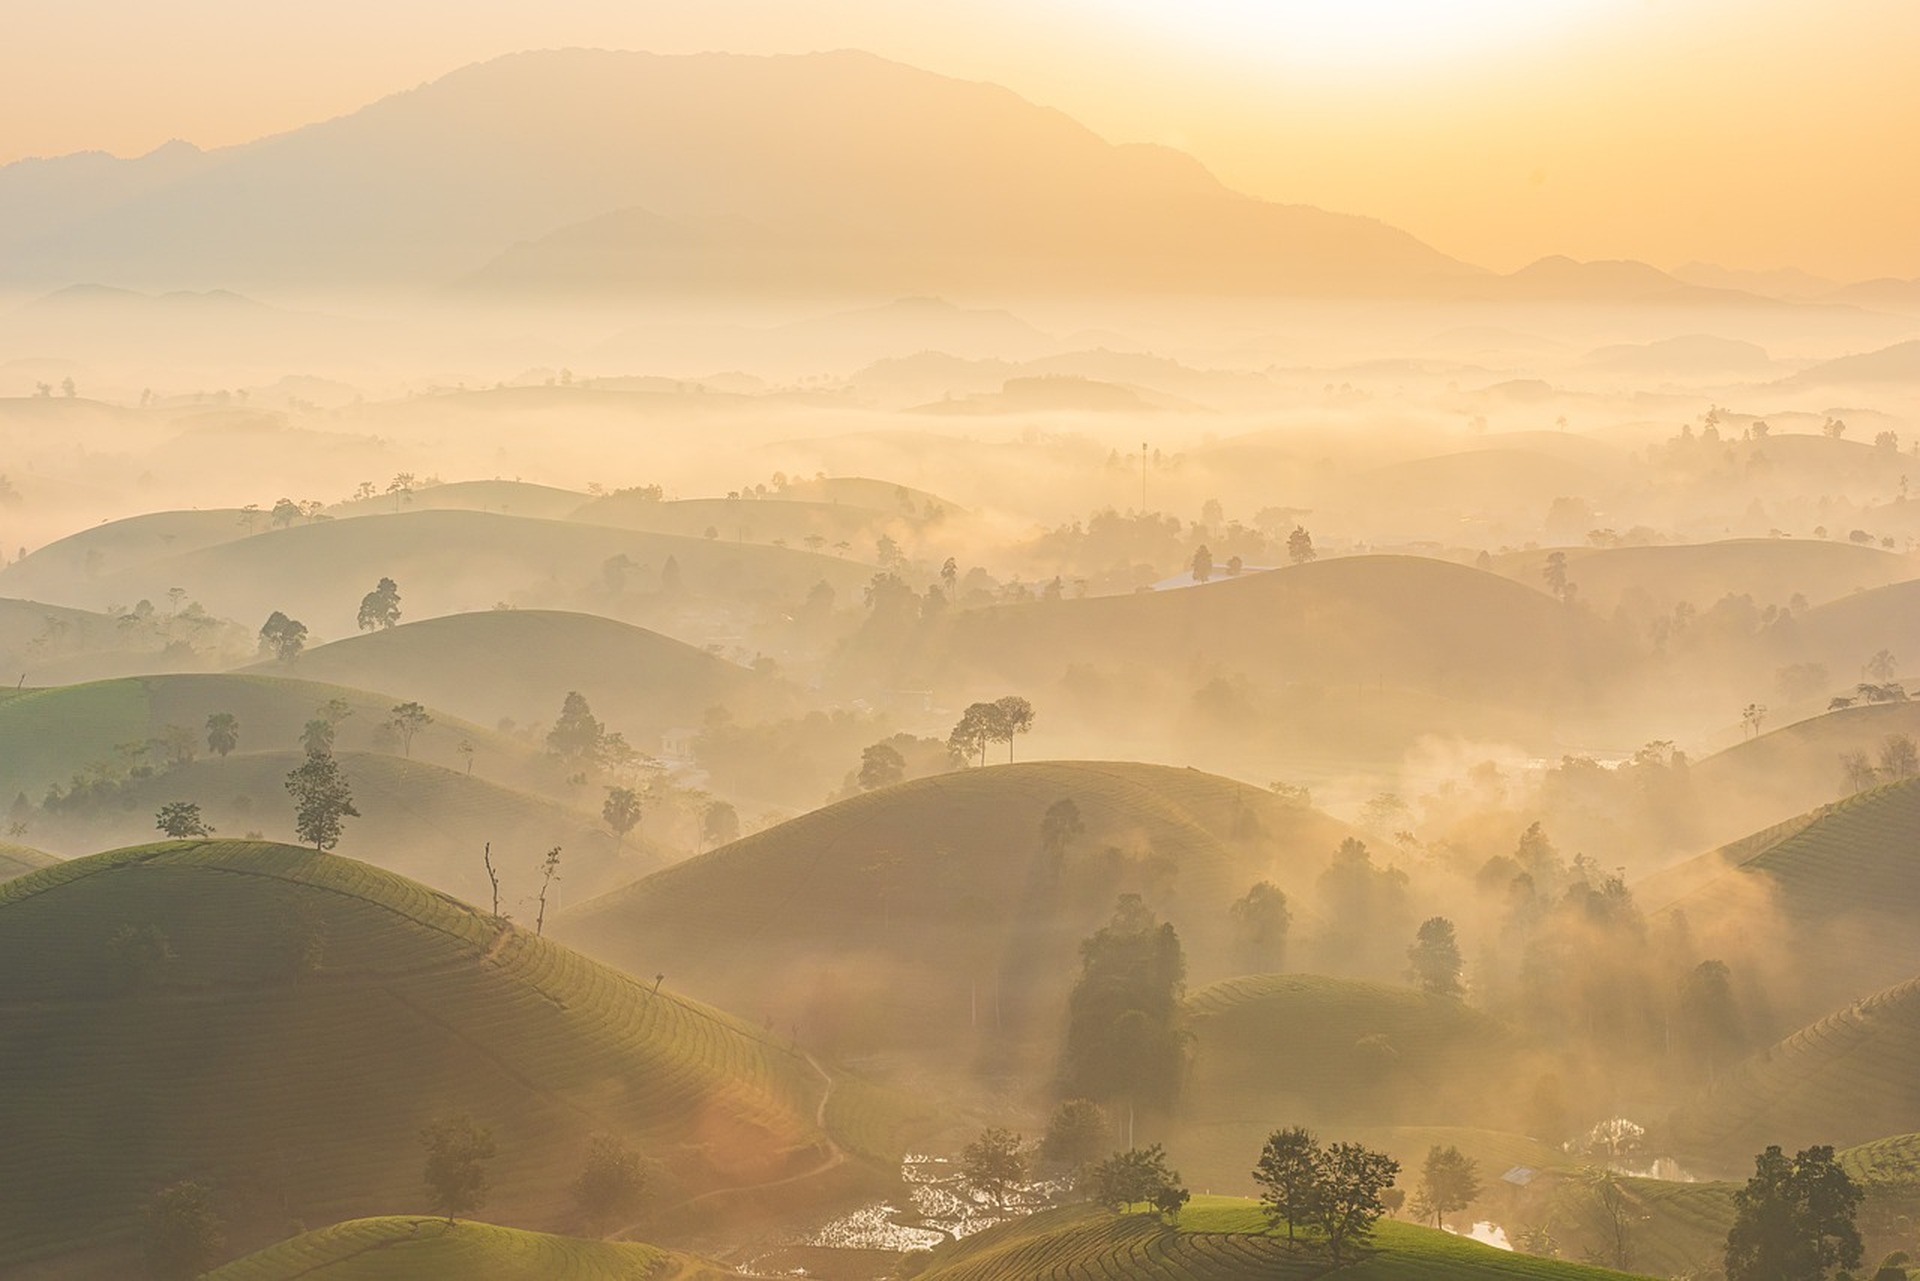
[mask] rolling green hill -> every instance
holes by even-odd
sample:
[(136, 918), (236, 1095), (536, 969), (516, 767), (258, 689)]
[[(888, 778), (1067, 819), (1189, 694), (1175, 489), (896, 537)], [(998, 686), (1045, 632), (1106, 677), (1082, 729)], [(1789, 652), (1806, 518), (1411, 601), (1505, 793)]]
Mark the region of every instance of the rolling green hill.
[(643, 751), (653, 748), (652, 735), (675, 726), (699, 726), (707, 708), (725, 706), (744, 722), (791, 710), (796, 694), (784, 685), (658, 633), (594, 615), (537, 610), (491, 610), (426, 619), (324, 645), (301, 655), (296, 666), (301, 676), (369, 689), (404, 691), (406, 697), (449, 709), (486, 725), (507, 717), (526, 724), (552, 721), (569, 690), (584, 693), (597, 716)]
[(1627, 656), (1596, 620), (1499, 576), (1435, 559), (1356, 555), (1169, 591), (999, 607), (957, 614), (944, 647), (925, 658), (926, 667), (952, 680), (971, 675), (1032, 684), (1058, 679), (1069, 666), (1135, 664), (1160, 671), (1239, 673), (1258, 683), (1409, 688), (1512, 707), (1547, 698), (1577, 702), (1595, 693), (1604, 678), (1618, 673)]
[[(238, 508), (154, 512), (108, 522), (84, 529), (39, 548), (0, 572), (0, 593), (35, 598), (72, 592), (76, 583), (117, 574), (157, 561), (246, 537), (250, 530), (264, 530), (269, 526), (265, 512), (250, 518)], [(158, 603), (164, 600), (164, 587), (151, 597)], [(132, 604), (131, 597), (119, 603)]]
[(55, 857), (37, 849), (9, 842), (0, 842), (0, 881), (8, 880), (55, 864), (60, 861)]
[(1181, 1215), (1177, 1228), (1145, 1214), (1121, 1216), (1087, 1206), (1051, 1211), (997, 1227), (936, 1250), (920, 1281), (1233, 1281), (1252, 1276), (1305, 1280), (1330, 1275), (1362, 1281), (1487, 1281), (1498, 1278), (1534, 1278), (1538, 1281), (1599, 1281), (1628, 1275), (1585, 1265), (1507, 1252), (1439, 1231), (1390, 1220), (1381, 1223), (1366, 1254), (1331, 1274), (1326, 1254), (1316, 1249), (1289, 1249), (1284, 1231), (1274, 1235), (1255, 1201), (1197, 1195)]
[[(1796, 594), (1817, 605), (1863, 590), (1920, 576), (1920, 562), (1872, 547), (1819, 539), (1751, 538), (1698, 544), (1611, 548), (1563, 547), (1568, 580), (1577, 587), (1580, 600), (1602, 615), (1609, 615), (1628, 593), (1642, 595), (1648, 608), (1665, 612), (1684, 600), (1702, 611), (1727, 594), (1749, 594), (1758, 605), (1786, 606)], [(1543, 568), (1553, 548), (1505, 554), (1495, 559), (1493, 569), (1521, 584), (1545, 591)]]
[[(533, 920), (541, 859), (553, 845), (563, 847), (563, 881), (552, 890), (553, 907), (625, 882), (660, 863), (658, 853), (634, 838), (621, 845), (596, 817), (450, 768), (382, 753), (339, 752), (335, 755), (350, 785), (359, 819), (348, 819), (339, 850), (472, 902), (490, 902), (482, 851), (488, 844), (502, 880), (502, 909), (517, 919)], [(207, 821), (223, 836), (255, 831), (273, 840), (296, 840), (286, 776), (305, 759), (297, 750), (205, 758), (158, 776), (124, 782), (110, 798), (75, 809), (41, 813), (34, 824), (62, 849), (95, 849), (152, 840), (158, 808), (173, 800), (199, 803)], [(581, 800), (593, 805), (600, 792)]]
[(1646, 903), (1685, 913), (1698, 930), (1718, 925), (1753, 928), (1763, 908), (1774, 913), (1764, 928), (1784, 926), (1794, 934), (1778, 945), (1793, 948), (1797, 989), (1828, 1006), (1920, 972), (1920, 936), (1910, 926), (1920, 905), (1920, 881), (1913, 873), (1920, 856), (1920, 778), (1887, 784), (1801, 816), (1660, 873), (1637, 891)]
[[(1346, 829), (1318, 812), (1288, 807), (1272, 794), (1195, 770), (1112, 762), (1040, 762), (961, 771), (866, 793), (760, 832), (569, 910), (556, 927), (558, 935), (639, 974), (664, 970), (707, 998), (792, 1026), (842, 1052), (879, 1046), (913, 1049), (953, 1065), (954, 1049), (993, 1034), (1052, 1042), (1079, 940), (1105, 921), (1119, 892), (1139, 892), (1179, 928), (1197, 973), (1220, 973), (1227, 905), (1264, 876), (1294, 888), (1325, 865)], [(1050, 806), (1072, 800), (1085, 830), (1054, 860), (1041, 849), (1041, 822)]]
[(152, 562), (123, 572), (65, 584), (52, 599), (81, 604), (163, 597), (168, 587), (179, 585), (213, 613), (252, 622), (277, 609), (305, 622), (317, 640), (353, 634), (358, 603), (382, 575), (396, 579), (409, 619), (486, 609), (502, 601), (529, 607), (571, 607), (588, 602), (615, 608), (605, 576), (606, 562), (625, 555), (627, 588), (655, 594), (668, 557), (676, 561), (685, 595), (718, 609), (756, 602), (798, 603), (815, 583), (825, 580), (846, 596), (872, 573), (853, 561), (797, 550), (623, 530), (588, 524), (470, 511), (415, 511), (302, 524)]
[[(70, 862), (0, 885), (0, 969), (9, 979), (0, 1008), (0, 1131), (8, 1135), (9, 1159), (0, 1169), (0, 1272), (84, 1247), (100, 1276), (128, 1245), (138, 1206), (156, 1186), (187, 1177), (212, 1186), (237, 1251), (281, 1237), (288, 1221), (335, 1222), (422, 1200), (417, 1129), (434, 1117), (465, 1112), (493, 1130), (498, 1146), (488, 1210), (513, 1222), (565, 1223), (568, 1193), (592, 1132), (616, 1133), (669, 1166), (684, 1195), (751, 1186), (794, 1206), (864, 1177), (820, 1127), (851, 1118), (882, 1134), (863, 1104), (871, 1092), (833, 1090), (839, 1079), (750, 1026), (663, 988), (657, 990), (372, 865), (281, 845), (203, 840), (132, 848)], [(708, 1199), (705, 1214), (725, 1218), (728, 1202)]]
[(1920, 1092), (1914, 1088), (1914, 1063), (1920, 1059), (1920, 979), (1912, 979), (1843, 1008), (1743, 1061), (1708, 1090), (1677, 1109), (1672, 1122), (1673, 1139), (1683, 1153), (1738, 1168), (1769, 1143), (1790, 1151), (1812, 1144), (1857, 1145), (1888, 1136), (1920, 1132)]
[(1517, 1047), (1506, 1027), (1462, 1002), (1388, 984), (1301, 974), (1236, 977), (1197, 990), (1187, 998), (1188, 1027), (1194, 1039), (1183, 1114), (1199, 1124), (1246, 1123), (1254, 1153), (1277, 1118), (1385, 1125), (1423, 1123), (1466, 1124), (1465, 1117), (1510, 1111), (1509, 1079), (1515, 1075)]
[[(337, 728), (336, 749), (344, 752), (372, 748), (395, 703), (412, 695), (404, 689), (391, 695), (268, 674), (175, 674), (124, 678), (26, 691), (0, 699), (0, 798), (22, 791), (37, 802), (50, 784), (69, 786), (75, 775), (122, 777), (133, 767), (155, 765), (165, 751), (148, 745), (174, 728), (184, 732), (182, 741), (199, 757), (208, 754), (206, 723), (210, 715), (226, 711), (239, 719), (239, 753), (298, 748), (304, 727), (331, 699), (344, 699), (351, 713)], [(435, 722), (419, 733), (411, 747), (415, 758), (465, 766), (457, 744), (473, 741), (477, 768), (500, 775), (524, 772), (532, 752), (520, 743), (435, 710)]]
[(718, 1265), (640, 1244), (580, 1240), (469, 1221), (449, 1225), (441, 1218), (388, 1217), (358, 1220), (303, 1234), (213, 1270), (204, 1281), (290, 1281), (317, 1276), (329, 1281), (661, 1281), (703, 1281), (739, 1275)]

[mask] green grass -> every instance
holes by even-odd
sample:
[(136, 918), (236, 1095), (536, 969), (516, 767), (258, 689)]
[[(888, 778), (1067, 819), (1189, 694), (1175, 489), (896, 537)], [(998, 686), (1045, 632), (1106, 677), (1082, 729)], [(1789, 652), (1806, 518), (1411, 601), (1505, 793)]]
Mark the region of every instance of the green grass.
[(1193, 1048), (1184, 1115), (1195, 1124), (1247, 1124), (1248, 1154), (1256, 1153), (1268, 1130), (1282, 1122), (1339, 1119), (1378, 1126), (1447, 1120), (1456, 1125), (1477, 1111), (1489, 1117), (1510, 1109), (1496, 1082), (1515, 1076), (1517, 1044), (1501, 1023), (1459, 1001), (1388, 984), (1301, 974), (1237, 977), (1198, 990), (1186, 1002)]
[[(416, 1129), (434, 1116), (464, 1111), (494, 1130), (499, 1147), (488, 1210), (510, 1222), (567, 1226), (567, 1185), (579, 1170), (589, 1133), (615, 1132), (671, 1166), (686, 1194), (792, 1178), (781, 1196), (802, 1203), (833, 1164), (827, 1138), (814, 1122), (825, 1084), (810, 1062), (731, 1016), (637, 981), (369, 864), (271, 844), (212, 841), (152, 845), (76, 860), (0, 885), (0, 971), (9, 977), (0, 1009), (0, 1122), (10, 1153), (0, 1172), (0, 1269), (78, 1247), (125, 1245), (144, 1197), (167, 1181), (190, 1177), (212, 1186), (237, 1249), (275, 1239), (289, 1221), (333, 1222), (422, 1202)], [(112, 943), (126, 926), (161, 930), (175, 958), (133, 987)], [(318, 946), (318, 966), (297, 974), (289, 967), (295, 942)]]
[(213, 1270), (204, 1281), (294, 1281), (303, 1277), (329, 1281), (567, 1281), (696, 1281), (735, 1275), (722, 1267), (646, 1245), (574, 1239), (462, 1220), (450, 1226), (440, 1218), (383, 1217), (351, 1221), (301, 1235)]
[[(121, 759), (121, 745), (141, 745), (175, 725), (190, 731), (197, 753), (207, 753), (205, 721), (214, 712), (230, 712), (239, 719), (239, 753), (297, 749), (304, 726), (329, 699), (344, 699), (352, 714), (337, 727), (337, 751), (364, 750), (373, 744), (378, 726), (388, 718), (393, 706), (410, 695), (353, 689), (276, 674), (184, 674), (131, 677), (30, 690), (0, 701), (0, 800), (24, 791), (37, 804), (49, 784), (69, 785), (74, 774)], [(414, 756), (453, 765), (459, 759), (455, 747), (463, 738), (477, 743), (476, 763), (482, 771), (522, 771), (532, 752), (500, 735), (436, 710), (436, 721), (414, 739)]]
[(524, 723), (552, 721), (570, 690), (586, 695), (596, 715), (644, 751), (653, 745), (647, 735), (676, 726), (699, 726), (707, 709), (722, 704), (745, 722), (792, 709), (792, 690), (687, 644), (632, 625), (589, 614), (536, 610), (492, 610), (428, 619), (332, 642), (300, 655), (296, 669), (303, 677), (398, 693), (490, 725), (505, 717)]
[[(898, 785), (837, 803), (733, 843), (569, 910), (556, 927), (559, 935), (638, 973), (666, 971), (715, 1001), (854, 1053), (882, 1045), (907, 1046), (947, 1061), (985, 1031), (1052, 1039), (1079, 940), (1109, 916), (1117, 893), (1139, 891), (1176, 922), (1198, 973), (1220, 969), (1227, 905), (1263, 876), (1299, 890), (1324, 866), (1345, 830), (1318, 812), (1286, 808), (1270, 793), (1198, 771), (1129, 763), (1040, 762), (962, 771)], [(1073, 800), (1088, 831), (1072, 845), (1057, 876), (1039, 846), (1041, 817), (1057, 801)]]
[(1920, 1092), (1914, 1089), (1915, 1062), (1920, 1062), (1920, 979), (1914, 979), (1840, 1009), (1743, 1061), (1712, 1087), (1683, 1106), (1673, 1116), (1673, 1137), (1683, 1153), (1714, 1159), (1738, 1169), (1765, 1146), (1775, 1143), (1790, 1151), (1813, 1144), (1858, 1145), (1892, 1135), (1920, 1132)]
[(1595, 1281), (1625, 1275), (1587, 1266), (1501, 1251), (1459, 1237), (1395, 1221), (1382, 1222), (1364, 1254), (1335, 1271), (1323, 1250), (1306, 1246), (1290, 1249), (1283, 1230), (1275, 1235), (1254, 1201), (1196, 1196), (1173, 1228), (1149, 1215), (1120, 1216), (1087, 1206), (1051, 1211), (992, 1229), (936, 1251), (921, 1281), (1232, 1281), (1253, 1276), (1306, 1280), (1331, 1275), (1368, 1281), (1445, 1281), (1508, 1277), (1558, 1281)]

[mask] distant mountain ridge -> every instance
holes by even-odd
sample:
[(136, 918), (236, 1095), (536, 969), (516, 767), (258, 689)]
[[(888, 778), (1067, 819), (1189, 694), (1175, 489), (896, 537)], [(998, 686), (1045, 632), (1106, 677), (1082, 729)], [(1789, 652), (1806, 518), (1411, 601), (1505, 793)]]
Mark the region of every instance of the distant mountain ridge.
[(175, 148), (132, 162), (96, 157), (24, 162), (0, 171), (0, 280), (47, 287), (89, 280), (142, 289), (236, 289), (314, 283), (432, 288), (462, 279), (508, 293), (650, 288), (884, 288), (893, 295), (1006, 285), (1231, 291), (1379, 292), (1427, 278), (1478, 274), (1408, 235), (1374, 220), (1255, 200), (1228, 190), (1191, 157), (1160, 146), (1110, 144), (1068, 117), (992, 85), (954, 80), (854, 51), (770, 57), (711, 54), (675, 56), (574, 49), (511, 55), (465, 68), (336, 119), (211, 153)]

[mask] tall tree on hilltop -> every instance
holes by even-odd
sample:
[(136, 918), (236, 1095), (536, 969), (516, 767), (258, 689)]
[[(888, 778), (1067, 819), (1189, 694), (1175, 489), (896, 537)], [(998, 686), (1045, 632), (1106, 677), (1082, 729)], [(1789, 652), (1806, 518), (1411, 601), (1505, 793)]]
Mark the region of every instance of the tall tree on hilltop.
[(313, 844), (321, 853), (335, 847), (344, 833), (344, 818), (360, 816), (353, 803), (349, 784), (330, 752), (309, 750), (305, 762), (287, 775), (286, 786), (296, 802), (295, 828), (302, 841)]
[(1756, 1173), (1733, 1198), (1736, 1216), (1726, 1241), (1725, 1268), (1728, 1281), (1822, 1281), (1833, 1267), (1852, 1268), (1860, 1264), (1864, 1248), (1853, 1220), (1865, 1194), (1837, 1162), (1830, 1145), (1804, 1149), (1789, 1160), (1778, 1146), (1770, 1146), (1756, 1158)]
[(381, 577), (375, 589), (364, 596), (357, 613), (357, 623), (360, 630), (390, 629), (399, 623), (400, 616), (400, 595), (395, 581), (389, 577)]
[(1292, 1127), (1272, 1132), (1267, 1140), (1253, 1174), (1255, 1181), (1262, 1186), (1261, 1203), (1270, 1223), (1277, 1226), (1282, 1220), (1287, 1224), (1289, 1245), (1294, 1244), (1297, 1225), (1312, 1222), (1319, 1190), (1319, 1171), (1322, 1153), (1317, 1137), (1303, 1127)]
[(1433, 917), (1421, 923), (1414, 942), (1408, 949), (1409, 974), (1425, 992), (1435, 995), (1457, 997), (1464, 993), (1461, 982), (1462, 960), (1453, 925), (1446, 917)]

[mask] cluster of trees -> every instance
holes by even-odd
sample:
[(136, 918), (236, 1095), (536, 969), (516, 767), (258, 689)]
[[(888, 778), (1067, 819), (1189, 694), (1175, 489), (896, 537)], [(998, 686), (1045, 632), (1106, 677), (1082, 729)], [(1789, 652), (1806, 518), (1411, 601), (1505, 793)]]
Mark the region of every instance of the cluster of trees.
[[(1324, 1146), (1312, 1132), (1298, 1126), (1274, 1131), (1264, 1146), (1252, 1175), (1262, 1189), (1261, 1204), (1273, 1226), (1287, 1225), (1289, 1244), (1295, 1243), (1300, 1227), (1317, 1233), (1337, 1268), (1349, 1251), (1365, 1241), (1378, 1220), (1400, 1203), (1392, 1188), (1400, 1168), (1396, 1160), (1357, 1143), (1339, 1142)], [(1458, 1187), (1451, 1184), (1446, 1196), (1458, 1196)]]
[(1081, 972), (1070, 994), (1061, 1084), (1064, 1096), (1104, 1102), (1125, 1102), (1130, 1114), (1136, 1106), (1168, 1111), (1177, 1098), (1184, 1069), (1187, 1039), (1179, 1011), (1187, 969), (1184, 951), (1172, 924), (1160, 922), (1136, 894), (1121, 895), (1110, 922), (1081, 944)]
[(1008, 746), (1008, 761), (1013, 761), (1013, 741), (1016, 736), (1030, 731), (1036, 717), (1030, 701), (1010, 694), (992, 702), (977, 702), (968, 706), (950, 733), (947, 743), (951, 752), (962, 760), (977, 757), (983, 767), (985, 762), (988, 745), (1003, 742)]
[(1839, 758), (1847, 793), (1852, 794), (1872, 788), (1882, 783), (1920, 776), (1920, 749), (1910, 735), (1892, 734), (1885, 738), (1875, 758), (1870, 758), (1864, 750), (1853, 750), (1842, 753)]
[[(304, 762), (289, 773), (284, 783), (295, 803), (295, 829), (303, 843), (312, 843), (322, 853), (335, 847), (344, 833), (344, 819), (360, 816), (353, 803), (350, 785), (332, 752), (336, 716), (325, 714), (309, 722), (303, 738), (306, 754)], [(322, 711), (349, 714), (337, 700)]]

